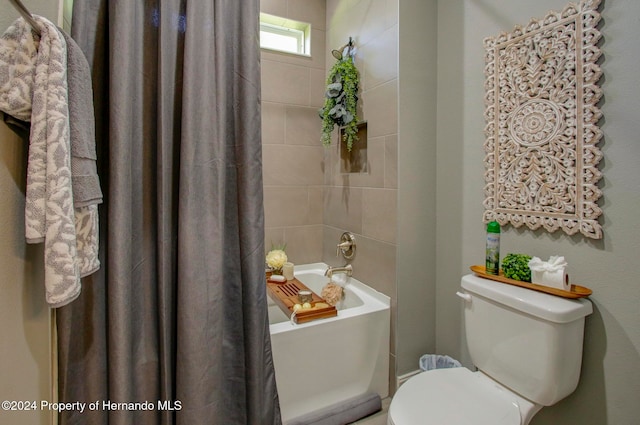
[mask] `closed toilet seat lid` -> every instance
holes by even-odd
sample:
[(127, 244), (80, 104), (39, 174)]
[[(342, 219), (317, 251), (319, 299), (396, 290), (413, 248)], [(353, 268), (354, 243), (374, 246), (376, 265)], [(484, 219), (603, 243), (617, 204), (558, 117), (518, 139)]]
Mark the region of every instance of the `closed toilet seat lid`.
[(392, 400), (389, 410), (389, 424), (398, 425), (521, 425), (520, 411), (514, 395), (477, 373), (473, 373), (467, 368), (438, 369), (424, 372), (409, 379), (399, 388)]

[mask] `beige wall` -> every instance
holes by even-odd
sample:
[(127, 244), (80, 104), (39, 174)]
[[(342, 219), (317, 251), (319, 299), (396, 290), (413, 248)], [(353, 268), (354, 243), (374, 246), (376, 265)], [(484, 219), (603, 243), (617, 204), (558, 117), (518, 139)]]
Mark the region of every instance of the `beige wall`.
[[(600, 106), (604, 116), (600, 124), (605, 136), (600, 144), (604, 157), (600, 167), (604, 176), (601, 183), (604, 239), (595, 242), (577, 235), (570, 237), (559, 231), (555, 233), (505, 227), (502, 234), (502, 253), (521, 252), (546, 258), (555, 254), (564, 255), (569, 263), (572, 280), (593, 289), (594, 313), (586, 321), (583, 368), (580, 383), (576, 392), (555, 406), (543, 409), (532, 421), (532, 425), (629, 425), (638, 423), (640, 416), (640, 286), (637, 270), (640, 249), (640, 225), (638, 219), (640, 208), (640, 145), (639, 141), (640, 89), (638, 74), (640, 63), (639, 27), (640, 3), (635, 0), (602, 1), (601, 43), (604, 97)], [(438, 124), (437, 151), (438, 174), (437, 217), (438, 226), (436, 344), (437, 350), (468, 361), (462, 337), (461, 304), (455, 295), (461, 275), (468, 272), (468, 265), (482, 263), (484, 250), (483, 199), (484, 57), (482, 38), (513, 29), (514, 24), (525, 24), (533, 17), (541, 18), (550, 10), (560, 10), (568, 3), (564, 0), (516, 1), (494, 0), (438, 1)]]
[[(42, 255), (41, 246), (26, 246), (24, 239), (24, 200), (26, 165), (26, 140), (19, 137), (2, 122), (0, 124), (0, 321), (0, 400), (33, 400), (39, 403), (42, 399), (51, 401), (50, 310), (44, 301)], [(49, 424), (50, 416), (47, 411), (11, 412), (0, 410), (0, 423), (22, 425)], [(55, 22), (57, 18), (58, 0), (32, 0), (23, 2), (30, 12), (44, 16)], [(0, 31), (4, 31), (19, 15), (6, 1), (0, 12)]]
[(436, 74), (437, 54), (436, 48), (437, 32), (437, 0), (410, 1), (400, 0), (399, 9), (399, 137), (398, 160), (398, 209), (397, 282), (398, 309), (396, 329), (397, 335), (397, 375), (402, 376), (418, 369), (418, 360), (421, 355), (435, 352), (435, 319), (436, 251), (441, 249), (436, 242), (436, 128), (436, 98), (437, 78)]

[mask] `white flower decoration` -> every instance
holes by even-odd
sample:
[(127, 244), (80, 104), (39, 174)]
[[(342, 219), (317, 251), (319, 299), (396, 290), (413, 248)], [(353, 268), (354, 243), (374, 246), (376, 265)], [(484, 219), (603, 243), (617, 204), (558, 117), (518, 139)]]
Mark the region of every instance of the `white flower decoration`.
[(283, 250), (279, 249), (275, 249), (268, 252), (266, 256), (266, 262), (269, 267), (276, 270), (283, 268), (284, 263), (288, 261), (287, 255)]

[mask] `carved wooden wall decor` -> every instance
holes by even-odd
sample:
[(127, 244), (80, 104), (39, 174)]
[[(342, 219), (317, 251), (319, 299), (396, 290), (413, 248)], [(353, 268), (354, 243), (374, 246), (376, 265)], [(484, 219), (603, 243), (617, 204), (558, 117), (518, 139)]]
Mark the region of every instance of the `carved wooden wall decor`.
[(601, 36), (596, 26), (600, 18), (597, 9), (601, 0), (582, 0), (579, 5), (571, 3), (559, 12), (551, 11), (541, 20), (533, 19), (524, 27), (516, 26), (512, 32), (485, 39), (485, 105), (486, 134), (484, 222), (495, 220), (502, 225), (509, 223), (517, 227), (524, 224), (533, 230), (542, 227), (551, 232), (561, 229), (570, 235), (578, 232), (595, 239), (603, 237), (598, 218), (602, 212), (597, 203), (602, 191), (596, 186), (602, 174), (597, 167), (602, 155), (597, 145), (602, 135), (597, 123), (601, 116), (597, 103), (603, 93), (597, 83), (602, 73), (597, 62), (601, 52), (596, 45)]

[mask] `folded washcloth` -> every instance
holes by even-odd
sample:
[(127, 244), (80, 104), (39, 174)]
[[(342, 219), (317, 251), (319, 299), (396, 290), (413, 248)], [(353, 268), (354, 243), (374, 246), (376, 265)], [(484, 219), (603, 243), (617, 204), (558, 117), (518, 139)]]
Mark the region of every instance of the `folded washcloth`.
[(95, 125), (93, 103), (93, 96), (90, 67), (81, 49), (71, 37), (63, 31), (60, 31), (66, 41), (67, 49), (67, 66), (68, 100), (71, 150), (71, 166), (74, 206), (78, 207), (102, 203), (102, 194), (96, 167), (95, 130)]
[(15, 21), (0, 38), (0, 109), (19, 120), (31, 122), (27, 174), (27, 183), (25, 205), (25, 235), (28, 243), (45, 242), (44, 259), (46, 300), (54, 308), (70, 303), (81, 291), (80, 277), (98, 269), (97, 206), (92, 205), (74, 208), (72, 186), (67, 74), (67, 49), (65, 40), (54, 24), (44, 18), (35, 16), (41, 31), (40, 39), (22, 18)]

